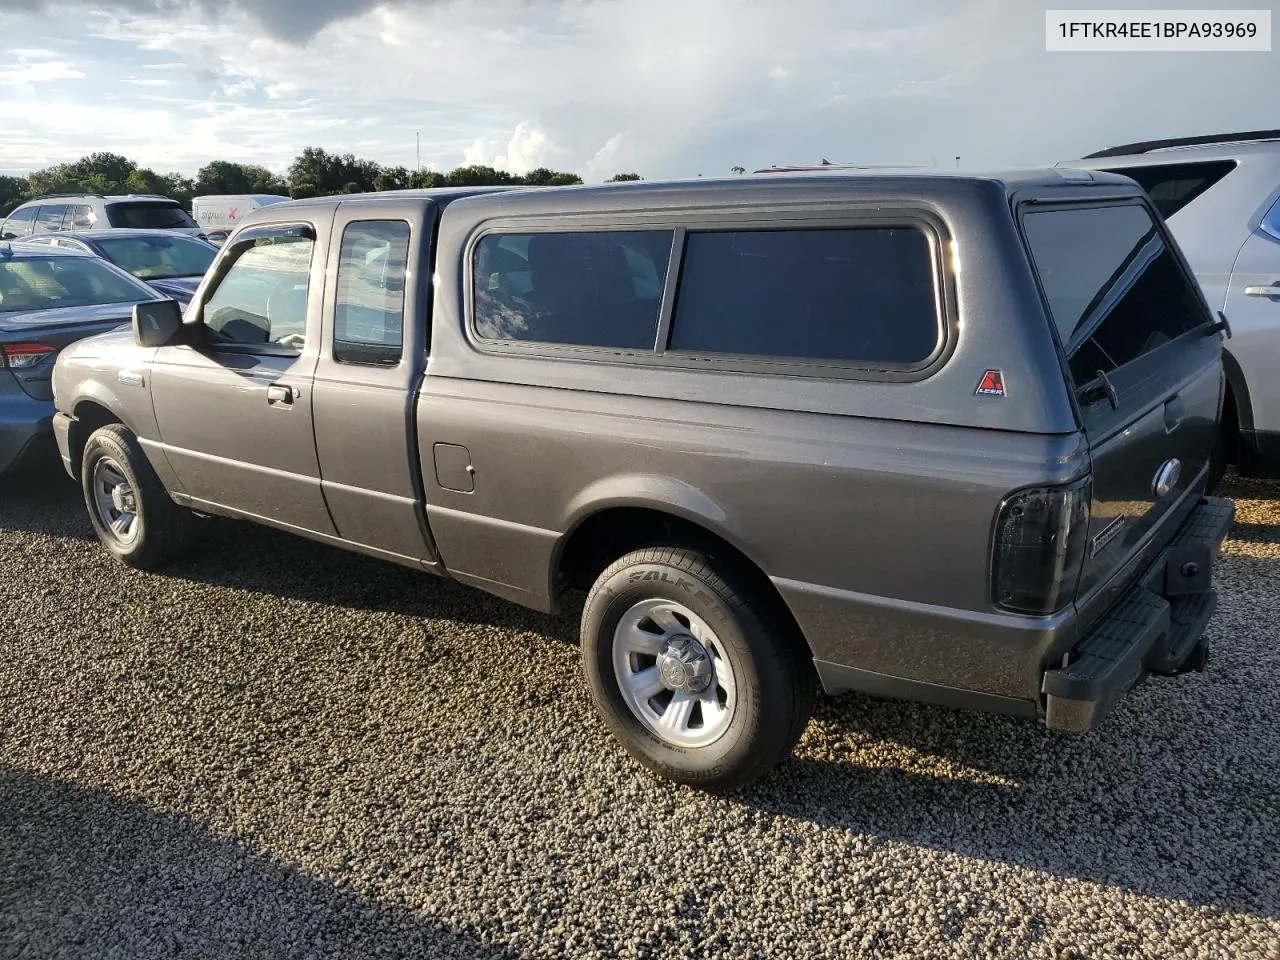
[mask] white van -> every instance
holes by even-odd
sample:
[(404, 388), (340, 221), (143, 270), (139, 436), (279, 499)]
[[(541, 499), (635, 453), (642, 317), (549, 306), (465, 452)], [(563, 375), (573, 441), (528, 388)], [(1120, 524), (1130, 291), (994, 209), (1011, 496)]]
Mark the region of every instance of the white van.
[(242, 219), (253, 211), (270, 204), (290, 200), (287, 196), (261, 194), (252, 195), (215, 195), (199, 196), (194, 198), (192, 212), (195, 219), (201, 228), (206, 231), (224, 231), (228, 233), (234, 230)]

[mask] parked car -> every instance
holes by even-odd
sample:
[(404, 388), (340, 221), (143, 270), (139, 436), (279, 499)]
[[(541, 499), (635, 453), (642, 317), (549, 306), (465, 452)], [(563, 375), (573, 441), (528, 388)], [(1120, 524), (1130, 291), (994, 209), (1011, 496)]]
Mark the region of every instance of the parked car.
[(288, 201), (290, 198), (286, 196), (265, 194), (250, 194), (248, 195), (206, 195), (193, 198), (192, 214), (195, 220), (206, 233), (211, 230), (224, 231), (224, 237), (236, 228), (242, 220), (254, 211), (270, 204)]
[(1116, 172), (1133, 178), (1148, 191), (1185, 253), (1213, 311), (1224, 311), (1232, 331), (1224, 355), (1228, 384), (1221, 441), (1214, 466), (1217, 477), (1230, 462), (1246, 475), (1280, 477), (1280, 332), (1280, 129), (1130, 143), (1061, 165)]
[(163, 229), (198, 235), (203, 231), (178, 202), (167, 197), (148, 195), (107, 196), (92, 194), (57, 194), (31, 200), (15, 208), (0, 227), (0, 239), (13, 240), (39, 234), (71, 231), (113, 229)]
[(57, 352), (74, 340), (129, 323), (133, 304), (154, 298), (153, 290), (106, 261), (49, 249), (27, 248), (0, 241), (0, 475), (12, 470), (45, 445), (52, 453), (52, 436), (49, 425), (54, 411), (51, 378)]
[(204, 240), (167, 231), (127, 230), (107, 230), (103, 231), (82, 231), (36, 236), (23, 241), (23, 245), (43, 245), (101, 257), (121, 267), (148, 284), (162, 295), (174, 298), (184, 305), (190, 301), (198, 285), (217, 253), (217, 248)]
[(759, 777), (791, 751), (821, 686), (1038, 717), (1053, 730), (1086, 731), (1141, 677), (1203, 667), (1213, 560), (1234, 513), (1230, 501), (1203, 497), (1223, 391), (1221, 332), (1165, 226), (1133, 181), (1103, 174), (1053, 170), (1011, 175), (837, 174), (498, 192), (432, 191), (306, 200), (257, 210), (222, 251), (184, 318), (171, 301), (137, 305), (133, 327), (76, 344), (57, 362), (55, 431), (67, 471), (81, 482), (91, 522), (106, 549), (131, 566), (157, 567), (191, 547), (203, 514), (244, 518), (450, 578), (542, 611), (555, 611), (566, 588), (587, 590), (580, 635), (587, 683), (607, 726), (641, 763), (677, 781), (725, 791)]

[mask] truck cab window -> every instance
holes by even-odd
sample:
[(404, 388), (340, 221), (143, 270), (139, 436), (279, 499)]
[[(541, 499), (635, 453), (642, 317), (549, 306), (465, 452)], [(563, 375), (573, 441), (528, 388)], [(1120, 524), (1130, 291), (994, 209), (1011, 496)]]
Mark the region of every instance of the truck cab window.
[(393, 365), (399, 362), (402, 353), (406, 275), (408, 268), (409, 225), (402, 221), (360, 221), (349, 224), (344, 231), (338, 268), (333, 347), (333, 359), (341, 363)]
[(313, 241), (302, 237), (282, 236), (261, 239), (239, 256), (215, 288), (203, 307), (204, 325), (215, 341), (251, 344), (275, 343), (300, 349), (305, 345), (309, 280)]

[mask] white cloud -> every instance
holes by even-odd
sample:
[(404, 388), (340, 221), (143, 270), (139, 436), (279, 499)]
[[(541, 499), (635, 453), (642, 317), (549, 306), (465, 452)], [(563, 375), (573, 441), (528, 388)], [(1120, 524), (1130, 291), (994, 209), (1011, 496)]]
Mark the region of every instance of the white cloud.
[(237, 82), (231, 83), (224, 83), (221, 88), (226, 96), (233, 99), (241, 99), (256, 90), (257, 86), (253, 80), (247, 78)]
[[(1271, 126), (1271, 91), (1280, 86), (1280, 62), (1272, 55), (1048, 55), (1043, 50), (1043, 7), (1020, 0), (920, 0), (904, 7), (877, 0), (571, 0), (440, 0), (427, 5), (383, 5), (322, 29), (302, 45), (286, 43), (234, 9), (209, 19), (175, 2), (161, 15), (89, 13), (83, 32), (110, 42), (83, 44), (98, 60), (52, 52), (77, 35), (53, 19), (6, 19), (10, 64), (0, 61), (0, 81), (12, 86), (0, 103), (0, 128), (21, 133), (0, 140), (0, 167), (37, 166), (73, 155), (82, 145), (128, 153), (147, 165), (192, 170), (213, 158), (243, 159), (283, 166), (305, 145), (358, 154), (389, 164), (414, 165), (417, 131), (424, 164), (444, 169), (468, 161), (520, 171), (543, 165), (580, 172), (591, 181), (632, 169), (649, 178), (724, 173), (731, 167), (818, 160), (893, 163), (946, 162), (959, 153), (968, 167), (1051, 161), (1128, 139)], [(164, 101), (131, 96), (153, 70), (171, 82)], [(122, 98), (104, 108), (104, 91)]]
[(38, 84), (69, 80), (84, 79), (86, 75), (67, 61), (41, 60), (34, 60), (21, 56), (16, 64), (4, 69), (0, 69), (0, 84), (8, 84), (29, 87)]
[(297, 84), (286, 81), (270, 84), (265, 87), (265, 91), (269, 99), (274, 100), (288, 99), (297, 95), (301, 89)]
[(487, 165), (521, 175), (537, 167), (553, 167), (568, 160), (566, 152), (557, 146), (545, 132), (530, 122), (524, 121), (517, 125), (513, 134), (506, 141), (477, 139), (463, 152), (463, 163)]

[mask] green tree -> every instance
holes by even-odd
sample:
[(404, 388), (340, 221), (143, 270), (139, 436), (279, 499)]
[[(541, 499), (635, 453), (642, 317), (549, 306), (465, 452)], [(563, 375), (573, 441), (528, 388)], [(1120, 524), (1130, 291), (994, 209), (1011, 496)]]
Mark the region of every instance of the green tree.
[(295, 183), (290, 185), (288, 195), (293, 199), (304, 199), (314, 197), (320, 195), (318, 187), (312, 183)]
[(373, 188), (377, 191), (383, 191), (404, 189), (409, 186), (413, 175), (408, 169), (402, 166), (382, 168), (374, 177)]
[(447, 186), (477, 186), (517, 184), (522, 181), (509, 172), (498, 170), (490, 166), (475, 164), (457, 167), (447, 175)]
[(33, 196), (55, 193), (69, 193), (84, 192), (106, 194), (115, 194), (129, 192), (128, 184), (129, 178), (138, 168), (135, 162), (123, 156), (107, 152), (97, 152), (74, 161), (35, 171), (28, 177), (28, 193)]
[(732, 173), (740, 175), (746, 173), (745, 167), (738, 165), (736, 165), (730, 168)]
[(426, 170), (412, 172), (407, 182), (407, 186), (413, 189), (432, 189), (444, 187), (448, 185), (447, 175), (437, 171)]
[(289, 168), (288, 180), (290, 184), (313, 184), (320, 194), (333, 194), (346, 192), (348, 184), (355, 183), (360, 191), (370, 191), (374, 189), (374, 182), (381, 168), (376, 162), (357, 158), (350, 153), (342, 155), (332, 154), (318, 147), (306, 147)]
[(26, 178), (7, 176), (0, 176), (0, 216), (4, 216), (28, 197), (28, 182)]
[(161, 193), (177, 201), (189, 210), (195, 193), (195, 182), (190, 178), (176, 172), (172, 172), (159, 178), (162, 186)]
[(637, 173), (631, 172), (633, 173), (618, 173), (605, 182), (628, 182), (641, 181), (643, 178)]
[(126, 177), (124, 184), (125, 192), (133, 194), (164, 194), (166, 185), (160, 176), (150, 169), (136, 168)]
[(281, 195), (287, 193), (287, 186), (283, 179), (266, 168), (258, 165), (218, 160), (208, 163), (198, 171), (193, 191), (200, 195), (228, 195), (261, 193)]

